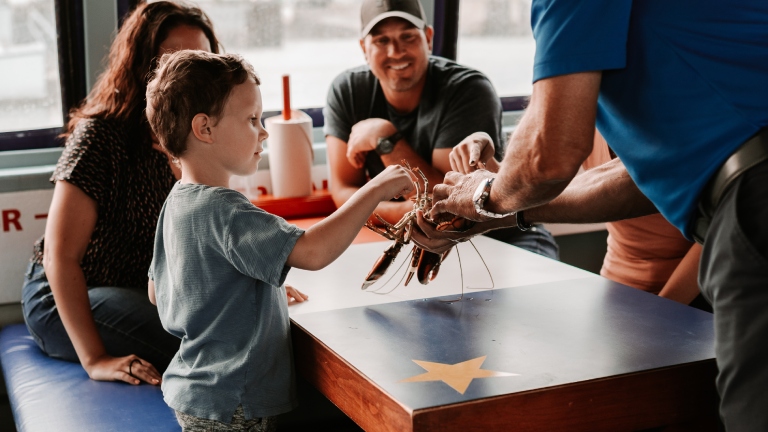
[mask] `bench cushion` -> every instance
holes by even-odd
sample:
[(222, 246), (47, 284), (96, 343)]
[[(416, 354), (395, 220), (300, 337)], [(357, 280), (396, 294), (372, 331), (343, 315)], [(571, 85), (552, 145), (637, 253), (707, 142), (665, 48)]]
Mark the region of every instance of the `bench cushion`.
[(160, 388), (146, 384), (135, 386), (119, 382), (101, 382), (90, 380), (80, 364), (48, 358), (38, 347), (22, 323), (4, 327), (0, 333), (0, 360), (16, 425), (19, 432), (68, 431), (86, 432), (129, 431), (172, 431), (177, 432), (181, 430), (172, 411), (163, 400)]

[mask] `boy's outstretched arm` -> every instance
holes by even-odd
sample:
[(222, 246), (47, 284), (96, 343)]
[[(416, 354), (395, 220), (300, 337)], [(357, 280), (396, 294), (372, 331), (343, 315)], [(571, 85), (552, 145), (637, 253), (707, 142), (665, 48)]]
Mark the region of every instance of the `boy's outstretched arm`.
[(286, 265), (307, 270), (320, 270), (332, 262), (341, 255), (351, 243), (377, 206), (379, 202), (410, 193), (413, 189), (413, 183), (409, 171), (403, 167), (398, 165), (388, 166), (382, 173), (372, 179), (355, 193), (343, 205), (327, 218), (311, 227), (299, 238), (287, 260)]

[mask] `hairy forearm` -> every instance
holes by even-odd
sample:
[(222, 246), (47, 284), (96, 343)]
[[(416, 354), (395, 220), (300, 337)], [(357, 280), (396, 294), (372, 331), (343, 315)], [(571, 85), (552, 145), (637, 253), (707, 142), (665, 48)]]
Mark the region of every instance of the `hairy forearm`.
[(535, 83), (528, 109), (515, 130), (486, 205), (488, 210), (498, 213), (516, 211), (542, 205), (558, 196), (576, 174), (581, 164), (591, 151), (594, 135), (597, 98), (601, 76), (599, 72), (588, 72), (544, 79)]
[(572, 177), (576, 174), (582, 155), (577, 153), (570, 157), (563, 155), (548, 157), (541, 153), (543, 146), (537, 145), (529, 146), (527, 142), (535, 142), (536, 140), (529, 141), (525, 136), (520, 138), (519, 144), (508, 153), (500, 167), (491, 192), (491, 196), (487, 206), (489, 210), (500, 213), (505, 213), (538, 206), (548, 202), (558, 196), (566, 187)]
[(525, 218), (527, 222), (546, 223), (589, 223), (608, 222), (637, 217), (655, 213), (657, 209), (639, 190), (619, 159), (615, 159), (607, 163), (578, 175), (558, 197), (545, 205), (525, 210)]

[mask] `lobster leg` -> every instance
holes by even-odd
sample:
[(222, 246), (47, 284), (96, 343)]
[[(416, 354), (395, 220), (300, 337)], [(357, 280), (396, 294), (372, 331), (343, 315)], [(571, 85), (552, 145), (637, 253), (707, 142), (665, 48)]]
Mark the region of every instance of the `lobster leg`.
[(370, 271), (361, 287), (363, 291), (373, 284), (386, 272), (388, 268), (395, 259), (403, 246), (403, 243), (395, 241), (386, 249), (382, 255), (376, 262)]
[(451, 249), (447, 250), (441, 254), (440, 259), (434, 267), (429, 274), (429, 279), (430, 281), (435, 279), (439, 271), (442, 261), (444, 261)]
[(386, 238), (390, 240), (394, 240), (396, 238), (396, 234), (387, 227), (383, 228), (374, 225), (367, 222), (365, 227), (379, 235)]
[(407, 272), (407, 276), (405, 280), (404, 286), (407, 286), (410, 281), (415, 273), (419, 265), (421, 258), (421, 249), (415, 246), (412, 249), (411, 258), (411, 262)]
[(433, 280), (436, 275), (443, 257), (443, 255), (420, 249), (420, 258), (417, 271), (417, 276), (420, 283), (425, 285), (429, 283), (430, 280)]

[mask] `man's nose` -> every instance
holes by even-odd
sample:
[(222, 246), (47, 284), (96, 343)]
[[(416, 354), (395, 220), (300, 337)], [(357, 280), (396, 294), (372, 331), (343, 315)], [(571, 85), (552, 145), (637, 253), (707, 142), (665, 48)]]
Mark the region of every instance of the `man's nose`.
[(392, 41), (388, 46), (388, 56), (391, 57), (397, 57), (403, 54), (402, 45), (397, 41)]

